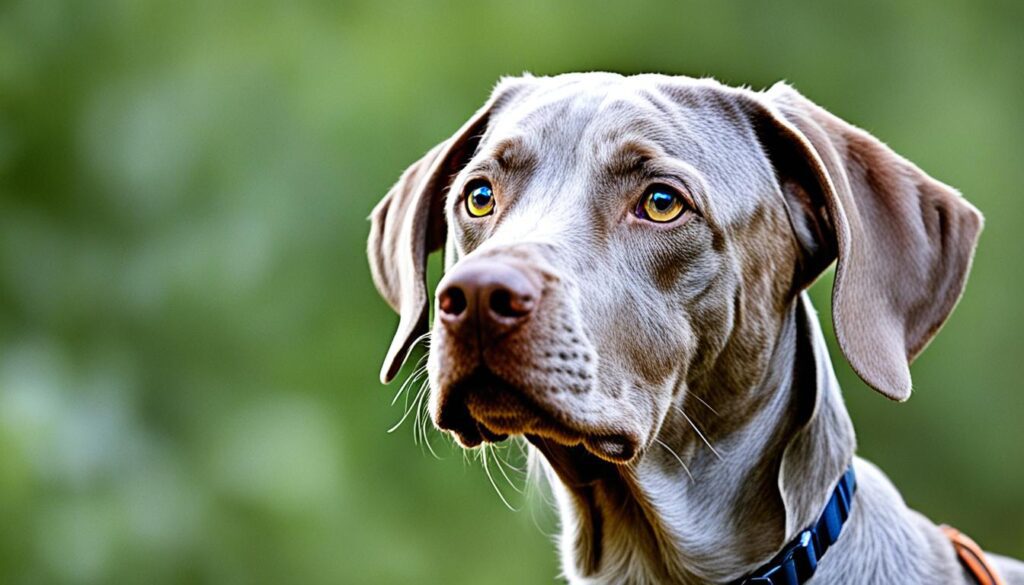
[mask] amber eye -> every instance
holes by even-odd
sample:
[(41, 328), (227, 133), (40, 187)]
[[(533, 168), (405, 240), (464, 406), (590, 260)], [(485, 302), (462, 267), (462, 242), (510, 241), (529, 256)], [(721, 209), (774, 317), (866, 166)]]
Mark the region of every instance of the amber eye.
[(495, 204), (493, 191), (489, 183), (485, 181), (474, 181), (467, 186), (466, 195), (465, 199), (467, 212), (473, 217), (483, 217), (492, 213), (494, 209)]
[(687, 204), (683, 196), (674, 189), (665, 185), (653, 185), (647, 188), (636, 209), (636, 216), (658, 223), (667, 223), (679, 218), (687, 208)]

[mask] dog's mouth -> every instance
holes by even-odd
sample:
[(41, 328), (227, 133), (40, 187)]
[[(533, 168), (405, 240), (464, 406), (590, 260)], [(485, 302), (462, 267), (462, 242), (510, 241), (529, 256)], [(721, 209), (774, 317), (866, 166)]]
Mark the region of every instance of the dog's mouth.
[(594, 455), (606, 461), (618, 464), (626, 463), (634, 458), (639, 448), (639, 441), (629, 434), (588, 431), (558, 411), (540, 404), (525, 391), (509, 383), (489, 370), (486, 366), (481, 366), (471, 374), (455, 384), (445, 395), (438, 411), (437, 427), (453, 433), (464, 447), (474, 447), (486, 442), (500, 442), (512, 435), (523, 435), (533, 443), (550, 442), (569, 447), (581, 446)]

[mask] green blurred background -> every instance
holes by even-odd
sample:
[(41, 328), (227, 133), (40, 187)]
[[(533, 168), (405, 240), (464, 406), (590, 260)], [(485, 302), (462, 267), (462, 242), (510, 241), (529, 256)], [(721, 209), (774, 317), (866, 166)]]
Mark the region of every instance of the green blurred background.
[[(784, 78), (826, 108), (871, 131), (940, 179), (960, 188), (988, 217), (966, 296), (948, 326), (914, 367), (915, 396), (898, 406), (869, 391), (836, 359), (864, 455), (882, 465), (910, 503), (937, 521), (954, 523), (992, 550), (1024, 557), (1024, 397), (1020, 376), (1024, 344), (1021, 302), (1024, 153), (1024, 9), (1020, 0), (890, 2), (523, 2), (97, 1), (4, 0), (0, 5), (0, 583), (547, 583), (556, 580), (552, 514), (504, 486), (518, 513), (507, 511), (480, 468), (434, 435), (440, 461), (412, 442), (412, 424), (386, 433), (402, 412), (375, 377), (396, 320), (372, 288), (364, 254), (368, 212), (408, 164), (455, 130), (486, 97), (499, 75), (598, 69), (679, 73), (762, 87)], [(818, 308), (827, 316), (829, 280), (814, 287)]]

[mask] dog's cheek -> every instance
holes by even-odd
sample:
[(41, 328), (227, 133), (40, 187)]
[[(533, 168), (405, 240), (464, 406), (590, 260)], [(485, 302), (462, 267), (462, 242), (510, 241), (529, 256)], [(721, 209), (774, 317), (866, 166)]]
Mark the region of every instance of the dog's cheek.
[(610, 325), (610, 338), (615, 345), (613, 353), (627, 360), (636, 378), (646, 386), (658, 388), (683, 377), (694, 357), (701, 352), (700, 346), (706, 324), (694, 312), (694, 305), (701, 305), (717, 294), (716, 286), (726, 263), (722, 261), (726, 246), (704, 222), (693, 220), (678, 228), (670, 231), (646, 230), (640, 233), (629, 232), (614, 261), (616, 265), (615, 274), (601, 280), (603, 289), (616, 288), (612, 294), (605, 294), (614, 301), (605, 313), (613, 315)]
[(620, 288), (607, 281), (604, 305), (591, 307), (590, 320), (594, 329), (595, 343), (603, 370), (622, 381), (614, 384), (601, 384), (616, 393), (621, 390), (620, 386), (659, 387), (674, 378), (683, 363), (688, 361), (693, 352), (694, 338), (686, 310), (679, 306), (672, 306), (664, 294), (653, 288), (649, 282), (635, 280)]
[(696, 340), (688, 314), (683, 310), (677, 310), (665, 315), (649, 315), (638, 321), (640, 335), (624, 349), (624, 355), (628, 355), (640, 380), (649, 387), (659, 387), (673, 381), (681, 371), (685, 371), (695, 352)]
[(737, 308), (740, 300), (738, 271), (723, 269), (713, 276), (706, 288), (705, 293), (692, 301), (689, 308), (695, 338), (694, 343), (695, 347), (694, 358), (686, 373), (686, 380), (705, 377), (718, 359), (732, 335), (737, 316)]
[(707, 224), (692, 220), (675, 233), (665, 235), (648, 242), (641, 260), (646, 268), (649, 280), (662, 296), (669, 298), (687, 299), (700, 292), (717, 271), (719, 264), (717, 260), (724, 252), (725, 245), (724, 238), (713, 233)]

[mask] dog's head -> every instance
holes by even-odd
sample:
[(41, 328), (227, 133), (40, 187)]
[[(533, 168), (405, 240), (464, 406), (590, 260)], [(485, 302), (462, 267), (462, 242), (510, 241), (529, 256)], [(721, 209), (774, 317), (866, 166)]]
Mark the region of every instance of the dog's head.
[(977, 211), (949, 187), (933, 179), (869, 135), (822, 110), (784, 84), (762, 93), (725, 87), (712, 81), (652, 75), (630, 77), (594, 73), (503, 80), (487, 103), (460, 130), (411, 167), (373, 212), (369, 251), (375, 284), (401, 319), (381, 374), (385, 382), (395, 376), (415, 339), (429, 329), (430, 299), (425, 273), (428, 253), (445, 246), (446, 274), (437, 288), (429, 366), (432, 420), (469, 447), (516, 433), (583, 448), (614, 464), (629, 462), (655, 440), (671, 406), (688, 393), (716, 393), (719, 408), (748, 404), (749, 397), (727, 395), (751, 387), (763, 377), (782, 322), (795, 297), (838, 259), (833, 296), (835, 330), (844, 354), (864, 381), (893, 400), (910, 396), (909, 365), (949, 315), (962, 290), (982, 220)]

